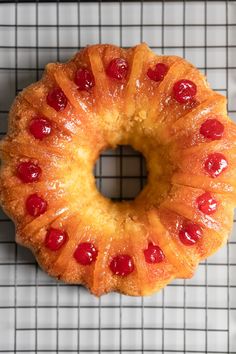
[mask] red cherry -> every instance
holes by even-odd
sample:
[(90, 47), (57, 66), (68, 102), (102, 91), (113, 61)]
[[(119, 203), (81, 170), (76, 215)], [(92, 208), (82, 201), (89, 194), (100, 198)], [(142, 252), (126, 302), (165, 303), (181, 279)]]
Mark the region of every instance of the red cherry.
[(84, 243), (79, 244), (77, 248), (74, 253), (74, 257), (78, 263), (82, 264), (83, 265), (89, 265), (96, 260), (98, 253), (97, 249), (96, 248), (93, 244), (88, 242), (84, 242)]
[(201, 125), (200, 130), (200, 134), (201, 134), (206, 138), (212, 140), (220, 140), (222, 137), (224, 130), (224, 126), (219, 120), (215, 119), (208, 119)]
[(50, 228), (47, 233), (46, 235), (45, 242), (45, 246), (52, 251), (56, 251), (60, 249), (66, 242), (68, 240), (68, 236), (66, 232), (59, 229), (51, 228)]
[(133, 259), (128, 255), (119, 255), (115, 257), (114, 257), (110, 264), (110, 270), (116, 275), (122, 276), (126, 276), (133, 272), (134, 270), (134, 266)]
[(88, 70), (84, 68), (81, 68), (76, 71), (74, 81), (76, 85), (77, 85), (79, 90), (84, 90), (89, 91), (95, 84), (94, 77), (91, 71)]
[(28, 183), (37, 182), (39, 179), (41, 175), (42, 170), (41, 169), (39, 166), (31, 162), (21, 162), (17, 167), (17, 172), (16, 170), (17, 176), (23, 183)]
[(163, 261), (165, 257), (165, 256), (162, 250), (157, 246), (152, 243), (149, 243), (148, 246), (148, 248), (144, 250), (145, 259), (147, 263), (153, 263), (151, 264), (158, 263), (159, 263)]
[(32, 135), (37, 139), (41, 140), (51, 134), (51, 128), (52, 130), (51, 124), (47, 119), (43, 118), (35, 118), (33, 119), (32, 119), (29, 125), (29, 130)]
[(204, 167), (209, 176), (213, 178), (218, 177), (223, 171), (227, 169), (228, 165), (228, 162), (223, 154), (219, 153), (211, 153), (213, 154), (209, 154), (205, 162)]
[(199, 225), (195, 224), (191, 222), (186, 222), (182, 227), (179, 232), (179, 238), (182, 243), (187, 246), (190, 246), (195, 244), (202, 236), (202, 230)]
[(107, 75), (112, 78), (119, 80), (120, 80), (124, 79), (127, 75), (128, 71), (128, 63), (125, 59), (121, 58), (116, 58), (112, 60), (111, 61), (107, 67), (106, 70)]
[(53, 108), (57, 111), (62, 111), (66, 108), (68, 100), (63, 91), (58, 87), (57, 87), (50, 90), (47, 96), (47, 104)]
[(182, 104), (185, 103), (189, 102), (193, 100), (197, 92), (197, 87), (194, 82), (193, 82), (189, 80), (183, 79), (176, 82), (173, 87), (173, 96), (176, 101)]
[(199, 196), (196, 200), (198, 207), (198, 209), (202, 212), (207, 215), (213, 214), (216, 211), (217, 207), (217, 201), (213, 198), (209, 192), (205, 192), (205, 193)]
[(25, 204), (27, 212), (32, 216), (36, 217), (42, 214), (44, 214), (47, 209), (47, 202), (36, 194), (34, 194), (30, 195), (26, 200), (26, 202)]
[(168, 70), (168, 66), (162, 63), (157, 63), (154, 69), (150, 68), (149, 68), (147, 72), (147, 76), (152, 80), (158, 82), (163, 80)]

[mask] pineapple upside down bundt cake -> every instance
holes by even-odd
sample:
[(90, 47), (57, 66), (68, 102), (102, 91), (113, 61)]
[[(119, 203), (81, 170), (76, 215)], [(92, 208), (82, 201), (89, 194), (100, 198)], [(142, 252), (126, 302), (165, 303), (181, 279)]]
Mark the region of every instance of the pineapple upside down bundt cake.
[[(98, 296), (111, 291), (117, 291), (131, 295), (147, 295), (161, 289), (174, 278), (188, 278), (192, 276), (200, 260), (204, 259), (226, 243), (232, 224), (236, 193), (236, 125), (227, 117), (226, 98), (210, 89), (203, 75), (193, 66), (183, 59), (175, 56), (157, 56), (144, 43), (127, 50), (111, 45), (96, 45), (85, 48), (67, 63), (48, 64), (41, 80), (25, 89), (17, 97), (10, 112), (8, 133), (1, 143), (1, 153), (2, 163), (0, 179), (1, 191), (1, 203), (5, 211), (15, 221), (17, 242), (31, 249), (42, 267), (51, 275), (68, 283), (83, 284)], [(146, 157), (148, 172), (148, 183), (134, 201), (116, 203), (102, 196), (96, 188), (93, 167), (102, 150), (127, 143)]]

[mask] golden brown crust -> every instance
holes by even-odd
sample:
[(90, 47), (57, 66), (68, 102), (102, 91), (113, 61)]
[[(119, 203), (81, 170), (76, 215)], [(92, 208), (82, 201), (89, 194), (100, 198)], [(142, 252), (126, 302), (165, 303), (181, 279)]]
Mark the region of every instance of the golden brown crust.
[[(131, 295), (147, 295), (159, 290), (176, 277), (188, 278), (192, 276), (199, 262), (213, 253), (226, 242), (231, 229), (236, 192), (235, 180), (236, 164), (236, 125), (226, 116), (226, 98), (210, 89), (203, 75), (194, 67), (180, 57), (155, 55), (144, 43), (133, 48), (126, 50), (110, 45), (97, 45), (88, 47), (79, 52), (67, 63), (48, 64), (41, 80), (23, 90), (15, 100), (10, 111), (8, 133), (0, 145), (2, 164), (0, 176), (0, 198), (3, 209), (15, 221), (17, 233), (16, 240), (33, 251), (41, 267), (51, 275), (69, 283), (83, 284), (99, 296), (112, 290)], [(148, 183), (136, 199), (130, 203), (114, 203), (100, 195), (95, 186), (92, 168), (101, 151), (108, 147), (114, 147), (119, 144), (130, 144), (145, 155), (149, 172)], [(173, 84), (182, 78), (194, 81), (197, 86), (196, 103), (179, 105), (172, 97)], [(223, 152), (229, 163), (229, 168), (215, 180), (204, 174), (202, 164), (208, 153)], [(203, 230), (203, 238), (192, 247), (183, 246), (178, 237), (178, 232), (185, 219), (199, 224)], [(32, 161), (40, 165), (43, 173), (38, 183), (22, 184), (16, 174), (16, 165), (23, 161)], [(134, 272), (126, 277), (115, 276), (109, 269), (110, 260), (118, 254), (131, 254), (135, 265)], [(53, 134), (43, 140), (37, 140), (28, 132), (29, 121), (36, 115), (42, 115), (52, 122)], [(211, 116), (216, 116), (225, 127), (222, 140), (208, 142), (199, 132), (201, 124)], [(72, 255), (80, 242), (92, 242), (99, 251), (96, 262), (88, 266), (79, 265)], [(45, 247), (44, 240), (49, 227), (64, 229), (69, 236), (68, 241), (60, 251), (53, 252)], [(31, 193), (40, 193), (48, 201), (48, 211), (36, 218), (29, 216), (25, 210), (25, 199)], [(212, 192), (220, 205), (215, 215), (207, 216), (196, 209), (196, 198), (206, 190)], [(113, 58), (125, 58), (129, 65), (127, 79), (119, 81), (110, 79), (104, 70)], [(59, 85), (69, 101), (63, 112), (57, 112), (45, 102), (50, 89)], [(90, 91), (79, 91), (74, 81), (75, 71), (81, 67), (91, 70), (94, 76), (95, 84)], [(143, 251), (150, 241), (160, 246), (165, 254), (165, 260), (157, 264), (147, 264)], [(169, 69), (163, 81), (158, 83), (150, 80), (145, 73), (157, 63), (165, 63)]]

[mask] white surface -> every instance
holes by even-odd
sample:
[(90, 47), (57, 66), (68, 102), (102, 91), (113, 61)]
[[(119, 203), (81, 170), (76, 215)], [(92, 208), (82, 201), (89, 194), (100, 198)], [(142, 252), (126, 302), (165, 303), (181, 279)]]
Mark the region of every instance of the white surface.
[[(6, 353), (28, 352), (33, 353), (39, 352), (110, 353), (166, 353), (236, 353), (236, 232), (231, 236), (230, 244), (208, 260), (208, 265), (201, 263), (194, 278), (186, 281), (178, 280), (156, 295), (142, 299), (110, 294), (98, 299), (88, 294), (86, 290), (58, 283), (50, 278), (37, 267), (29, 251), (14, 245), (14, 226), (1, 213), (0, 234), (0, 351)], [(89, 4), (57, 4), (38, 4), (38, 17), (35, 4), (17, 4), (4, 4), (0, 4), (0, 132), (6, 132), (7, 112), (17, 90), (36, 80), (36, 55), (41, 69), (47, 62), (59, 59), (64, 61), (73, 54), (77, 47), (102, 41), (123, 45), (133, 45), (143, 39), (159, 53), (183, 55), (208, 75), (208, 79), (214, 89), (226, 95), (228, 82), (229, 109), (231, 117), (236, 118), (236, 105), (235, 101), (236, 87), (235, 45), (236, 31), (236, 0), (228, 4), (229, 24), (226, 28), (226, 2), (196, 2), (183, 2), (167, 3), (163, 6), (161, 2), (138, 4), (139, 2), (123, 4), (106, 3), (101, 5), (101, 16), (99, 20), (99, 5), (95, 3)], [(102, 166), (102, 174), (118, 175), (120, 160), (114, 157), (103, 159)], [(119, 197), (119, 181), (112, 179), (106, 179), (101, 182), (103, 194), (114, 197)], [(136, 157), (128, 158), (123, 157), (124, 174), (139, 175), (139, 165)], [(129, 189), (132, 185), (132, 192), (139, 188), (139, 179), (133, 179), (123, 188), (127, 197)], [(17, 83), (14, 69), (18, 66)], [(56, 25), (59, 25), (59, 37), (57, 37)], [(36, 50), (37, 30), (39, 48)], [(79, 16), (81, 26), (78, 31), (78, 22)], [(16, 30), (14, 26), (17, 22), (20, 27)], [(229, 47), (227, 48), (227, 27)], [(37, 19), (40, 26), (35, 28)], [(62, 25), (70, 25), (69, 29)], [(15, 55), (17, 46), (17, 62)]]

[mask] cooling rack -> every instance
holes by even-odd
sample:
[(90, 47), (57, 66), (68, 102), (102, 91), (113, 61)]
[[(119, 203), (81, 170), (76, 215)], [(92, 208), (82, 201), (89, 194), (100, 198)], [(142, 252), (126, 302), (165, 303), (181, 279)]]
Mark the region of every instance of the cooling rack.
[[(227, 246), (205, 262), (201, 263), (193, 279), (185, 281), (177, 279), (164, 290), (153, 296), (144, 298), (134, 298), (111, 293), (98, 299), (88, 293), (85, 289), (56, 282), (39, 269), (30, 252), (14, 243), (14, 226), (2, 212), (0, 218), (0, 353), (137, 353), (180, 353), (210, 353), (215, 354), (236, 353), (236, 234), (235, 229)], [(127, 48), (144, 40), (155, 52), (184, 56), (206, 74), (210, 83), (215, 90), (228, 96), (228, 109), (232, 118), (236, 118), (236, 68), (235, 64), (236, 50), (236, 1), (218, 1), (88, 2), (53, 2), (9, 1), (0, 3), (0, 135), (4, 135), (6, 131), (8, 110), (15, 95), (24, 87), (40, 78), (44, 66), (47, 62), (68, 59), (77, 49), (86, 45), (100, 42), (113, 43)], [(145, 162), (140, 155), (129, 147), (120, 147), (116, 150), (104, 152), (97, 164), (95, 170), (97, 185), (103, 194), (116, 200), (133, 198), (143, 186), (146, 177)]]

